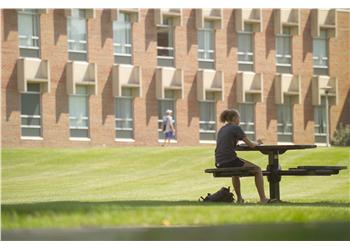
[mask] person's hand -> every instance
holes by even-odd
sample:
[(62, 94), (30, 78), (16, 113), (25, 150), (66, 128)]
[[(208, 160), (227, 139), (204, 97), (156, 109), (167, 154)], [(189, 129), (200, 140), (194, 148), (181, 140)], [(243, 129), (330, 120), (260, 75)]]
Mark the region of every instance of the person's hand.
[(262, 143), (264, 142), (260, 139), (257, 139), (257, 141), (256, 141), (258, 145), (264, 144)]

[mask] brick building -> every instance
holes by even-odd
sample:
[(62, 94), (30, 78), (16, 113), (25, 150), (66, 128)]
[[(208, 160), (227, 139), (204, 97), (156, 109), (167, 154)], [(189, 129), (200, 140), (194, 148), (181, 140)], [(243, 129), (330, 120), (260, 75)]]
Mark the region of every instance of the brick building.
[(110, 146), (137, 145), (158, 145), (163, 136), (161, 129), (165, 110), (170, 109), (174, 111), (177, 145), (197, 145), (201, 143), (214, 143), (217, 129), (221, 126), (218, 118), (223, 109), (230, 107), (240, 109), (242, 126), (251, 138), (263, 138), (266, 143), (325, 143), (327, 126), (326, 117), (326, 98), (330, 107), (329, 129), (332, 135), (339, 123), (350, 124), (350, 10), (332, 9), (118, 9), (19, 9), (1, 9), (1, 48), (2, 66), (1, 70), (2, 104), (2, 147), (50, 146), (57, 147), (106, 145)]

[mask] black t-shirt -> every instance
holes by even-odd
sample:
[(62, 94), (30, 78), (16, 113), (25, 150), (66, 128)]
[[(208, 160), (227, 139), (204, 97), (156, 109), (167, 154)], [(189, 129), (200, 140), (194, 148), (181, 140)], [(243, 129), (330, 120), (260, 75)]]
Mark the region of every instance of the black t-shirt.
[(215, 157), (216, 163), (224, 163), (232, 161), (236, 159), (237, 157), (235, 150), (236, 145), (238, 141), (243, 139), (246, 136), (244, 132), (240, 126), (232, 124), (225, 124), (219, 131), (217, 136), (217, 140), (215, 152)]

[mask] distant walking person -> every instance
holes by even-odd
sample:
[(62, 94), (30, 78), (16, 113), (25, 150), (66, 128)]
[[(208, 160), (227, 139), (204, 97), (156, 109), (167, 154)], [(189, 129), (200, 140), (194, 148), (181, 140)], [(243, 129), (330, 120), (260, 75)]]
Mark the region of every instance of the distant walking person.
[(166, 112), (166, 116), (163, 117), (163, 126), (164, 138), (164, 142), (162, 146), (167, 146), (165, 145), (170, 144), (171, 139), (173, 139), (175, 134), (174, 121), (172, 117), (173, 112), (171, 111), (173, 110), (167, 110)]
[[(266, 198), (264, 189), (263, 178), (262, 172), (260, 168), (254, 164), (243, 159), (237, 157), (235, 150), (238, 141), (241, 140), (245, 142), (249, 147), (253, 148), (263, 143), (259, 140), (255, 143), (248, 139), (245, 133), (239, 125), (240, 123), (240, 115), (238, 111), (234, 109), (227, 109), (221, 113), (220, 117), (220, 121), (225, 124), (219, 131), (217, 137), (217, 142), (215, 152), (216, 168), (241, 167), (249, 167), (251, 173), (254, 174), (256, 187), (260, 198), (260, 203), (268, 203), (273, 201)], [(238, 176), (232, 177), (232, 181), (235, 192), (237, 196), (237, 203), (244, 203), (244, 199), (242, 198), (240, 184), (240, 180)]]

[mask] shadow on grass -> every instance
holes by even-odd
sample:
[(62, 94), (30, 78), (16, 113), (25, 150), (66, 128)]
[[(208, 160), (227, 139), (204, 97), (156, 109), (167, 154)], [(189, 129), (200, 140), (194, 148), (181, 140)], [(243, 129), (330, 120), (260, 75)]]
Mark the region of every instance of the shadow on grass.
[(282, 202), (273, 204), (263, 205), (256, 203), (247, 203), (243, 205), (238, 205), (231, 203), (205, 203), (197, 201), (182, 200), (178, 201), (150, 200), (123, 200), (119, 201), (111, 201), (91, 202), (69, 201), (62, 201), (46, 202), (32, 203), (10, 204), (1, 204), (2, 213), (10, 212), (14, 212), (18, 214), (28, 214), (42, 212), (60, 212), (60, 213), (80, 211), (86, 212), (100, 208), (122, 208), (161, 207), (192, 206), (223, 206), (246, 207), (256, 206), (277, 207), (303, 206), (308, 207), (327, 207), (350, 208), (350, 202), (337, 203), (339, 202), (294, 202)]
[(75, 240), (94, 241), (109, 241), (113, 240), (144, 241), (169, 241), (186, 241), (190, 240), (201, 241), (217, 241), (215, 240), (228, 241), (238, 240), (243, 241), (260, 241), (303, 240), (313, 241), (338, 240), (344, 240), (348, 241), (350, 239), (349, 222), (342, 222), (340, 223), (318, 223), (268, 224), (255, 224), (241, 225), (237, 224), (217, 226), (153, 227), (135, 227), (89, 228), (55, 229), (35, 229), (1, 230), (2, 240), (9, 241), (25, 241), (38, 240), (42, 241), (53, 240), (58, 241), (62, 240), (67, 241), (77, 241)]

